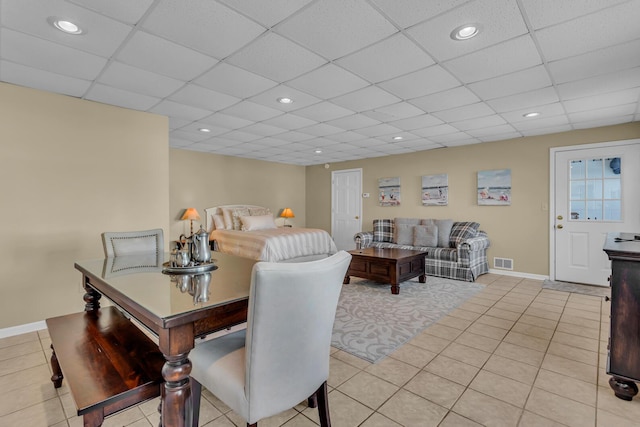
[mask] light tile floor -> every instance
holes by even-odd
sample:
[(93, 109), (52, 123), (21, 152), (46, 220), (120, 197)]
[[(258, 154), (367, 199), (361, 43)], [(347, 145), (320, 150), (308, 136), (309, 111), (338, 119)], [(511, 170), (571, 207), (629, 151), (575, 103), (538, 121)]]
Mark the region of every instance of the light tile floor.
[[(540, 281), (490, 274), (480, 276), (478, 281), (487, 285), (485, 289), (375, 366), (340, 350), (334, 350), (331, 359), (329, 400), (333, 426), (339, 427), (452, 426), (552, 426), (597, 427), (640, 426), (640, 395), (630, 403), (617, 399), (608, 385), (609, 376), (605, 373), (610, 304), (602, 298), (542, 289)], [(73, 403), (65, 386), (55, 391), (50, 380), (48, 334), (46, 330), (0, 340), (0, 427), (81, 426), (83, 421), (75, 415)], [(158, 425), (157, 400), (155, 399), (108, 418), (103, 426), (120, 426), (145, 427)], [(245, 426), (244, 422), (205, 389), (201, 412), (201, 424), (210, 427)], [(318, 424), (317, 411), (302, 405), (259, 423), (263, 427), (312, 427)]]

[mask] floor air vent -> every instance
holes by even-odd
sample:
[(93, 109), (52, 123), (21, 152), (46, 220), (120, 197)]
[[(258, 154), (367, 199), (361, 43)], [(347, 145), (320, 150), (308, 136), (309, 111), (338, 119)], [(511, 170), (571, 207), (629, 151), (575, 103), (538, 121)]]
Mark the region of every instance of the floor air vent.
[(503, 258), (494, 257), (494, 268), (501, 269), (509, 270), (513, 270), (513, 259)]

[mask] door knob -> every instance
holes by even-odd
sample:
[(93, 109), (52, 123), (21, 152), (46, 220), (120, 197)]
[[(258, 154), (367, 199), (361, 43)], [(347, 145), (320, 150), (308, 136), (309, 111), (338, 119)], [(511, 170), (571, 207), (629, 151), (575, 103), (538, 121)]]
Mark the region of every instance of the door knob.
[(563, 218), (563, 216), (562, 215), (558, 215), (557, 218), (558, 220), (562, 220)]
[(560, 224), (556, 226), (557, 229), (561, 229), (564, 227), (562, 226), (564, 225)]

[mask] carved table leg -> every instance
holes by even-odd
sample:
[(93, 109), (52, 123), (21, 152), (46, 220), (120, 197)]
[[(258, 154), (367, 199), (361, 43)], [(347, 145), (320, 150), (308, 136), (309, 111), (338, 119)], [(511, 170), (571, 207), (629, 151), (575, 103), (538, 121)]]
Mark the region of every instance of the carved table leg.
[(60, 388), (62, 384), (63, 379), (63, 375), (59, 365), (53, 344), (49, 347), (52, 349), (52, 355), (50, 360), (53, 373), (51, 380), (53, 382), (54, 388)]
[(348, 275), (346, 275), (343, 281), (343, 284), (349, 284), (350, 282), (350, 276)]
[(191, 390), (189, 381), (189, 377), (192, 366), (188, 358), (188, 352), (177, 355), (169, 355), (165, 354), (166, 362), (162, 370), (162, 375), (165, 381), (162, 395), (163, 395), (161, 411), (161, 425), (168, 427), (190, 427), (192, 424), (192, 407)]
[(97, 292), (93, 287), (92, 288), (85, 277), (83, 286), (86, 292), (84, 295), (83, 299), (85, 302), (85, 312), (97, 311), (100, 307), (100, 303), (99, 301), (102, 296), (99, 292)]
[(423, 274), (419, 276), (419, 283), (426, 283), (426, 274)]
[(391, 293), (395, 295), (399, 294), (400, 288), (398, 284), (393, 284), (392, 282), (391, 287)]
[(631, 401), (634, 396), (638, 394), (638, 388), (635, 382), (626, 380), (613, 376), (609, 380), (609, 385), (613, 390), (616, 396), (622, 400)]

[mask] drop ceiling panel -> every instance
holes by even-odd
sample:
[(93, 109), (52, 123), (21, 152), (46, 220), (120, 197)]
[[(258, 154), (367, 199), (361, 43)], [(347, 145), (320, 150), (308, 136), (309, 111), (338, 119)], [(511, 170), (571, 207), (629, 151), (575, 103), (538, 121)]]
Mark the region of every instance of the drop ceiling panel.
[(367, 3), (362, 1), (326, 0), (317, 1), (289, 19), (275, 27), (275, 31), (297, 41), (308, 48), (328, 59), (334, 60), (385, 38), (398, 31), (394, 26), (377, 11)]
[(320, 122), (323, 122), (354, 114), (356, 112), (328, 102), (322, 102), (296, 111), (295, 114), (303, 117)]
[(552, 82), (544, 66), (540, 65), (531, 68), (515, 72), (505, 75), (469, 84), (466, 86), (481, 98), (487, 100), (527, 92), (531, 90), (538, 89), (552, 85)]
[(146, 12), (153, 2), (153, 0), (138, 0), (134, 1), (128, 0), (110, 0), (106, 2), (103, 0), (67, 0), (70, 2), (123, 22), (129, 24), (134, 24), (138, 22)]
[(426, 112), (430, 112), (444, 110), (478, 102), (480, 99), (475, 94), (465, 87), (458, 87), (456, 88), (447, 90), (434, 94), (410, 100), (410, 103), (416, 106)]
[(213, 68), (194, 81), (198, 84), (213, 90), (243, 99), (253, 96), (279, 84), (274, 81), (226, 63), (220, 63)]
[(182, 86), (183, 82), (148, 71), (117, 62), (112, 62), (97, 80), (98, 82), (121, 89), (156, 97), (162, 98), (168, 96)]
[[(493, 115), (470, 119), (451, 122), (450, 124), (454, 127), (462, 131), (493, 128), (496, 134), (505, 133), (497, 130), (503, 126), (508, 126), (508, 131), (510, 132), (515, 130), (510, 127), (502, 117), (496, 114), (497, 115)], [(491, 132), (487, 133), (486, 130), (482, 136), (486, 136)]]
[(287, 113), (264, 121), (264, 123), (290, 130), (294, 130), (308, 126), (310, 126), (318, 122), (293, 114)]
[(303, 7), (313, 0), (280, 0), (258, 1), (234, 0), (220, 0), (220, 2), (254, 19), (266, 27), (271, 27), (283, 20)]
[(495, 99), (485, 102), (496, 111), (500, 113), (548, 104), (554, 103), (559, 101), (555, 88), (551, 87), (548, 87), (523, 93)]
[(395, 96), (373, 85), (359, 90), (333, 99), (332, 102), (338, 105), (357, 112), (361, 112), (366, 110), (373, 109), (396, 103), (402, 101)]
[(538, 0), (522, 0), (521, 2), (534, 29), (539, 29), (577, 18), (584, 15), (593, 13), (620, 3), (627, 0), (582, 0), (560, 1), (550, 7), (548, 3), (542, 2)]
[(486, 103), (480, 102), (456, 108), (448, 110), (431, 113), (435, 116), (445, 122), (450, 122), (464, 120), (479, 117), (488, 116), (494, 114), (494, 110), (489, 107)]
[(460, 81), (439, 65), (435, 65), (418, 71), (380, 83), (378, 85), (393, 94), (403, 99), (411, 99), (438, 92), (461, 85)]
[(218, 111), (240, 102), (240, 99), (204, 88), (200, 86), (192, 84), (187, 84), (169, 97), (169, 99), (180, 103), (187, 104), (214, 112), (214, 111)]
[(76, 97), (80, 97), (85, 94), (90, 85), (90, 81), (67, 76), (46, 71), (6, 61), (0, 61), (0, 80), (14, 84), (43, 90), (55, 93), (59, 93)]
[(190, 0), (187, 8), (182, 0), (161, 0), (150, 14), (143, 22), (142, 26), (149, 32), (174, 41), (184, 46), (212, 56), (219, 59), (224, 58), (236, 51), (264, 32), (265, 28), (225, 6), (211, 0)]
[(248, 101), (242, 101), (224, 110), (223, 113), (245, 119), (246, 120), (258, 122), (283, 114), (281, 111), (258, 104)]
[(211, 114), (211, 112), (203, 109), (167, 100), (164, 100), (148, 111), (158, 114), (186, 119), (191, 121), (195, 121), (203, 118)]
[(460, 5), (469, 0), (405, 0), (401, 1), (395, 0), (371, 0), (380, 10), (392, 20), (403, 28), (407, 28), (421, 22), (443, 13)]
[(333, 64), (327, 64), (295, 79), (287, 82), (287, 85), (309, 93), (320, 98), (328, 99), (363, 88), (369, 85), (367, 81)]
[(265, 137), (281, 134), (287, 131), (284, 129), (262, 123), (255, 123), (255, 124), (242, 128), (242, 131)]
[(411, 131), (440, 124), (442, 124), (441, 120), (431, 115), (427, 114), (423, 114), (418, 116), (391, 122), (389, 124), (403, 130), (407, 131)]
[(625, 89), (640, 87), (640, 67), (635, 68), (609, 74), (558, 85), (558, 91), (562, 99), (573, 99), (602, 93), (613, 92)]
[(633, 104), (640, 98), (640, 87), (636, 87), (636, 88), (620, 91), (569, 100), (564, 102), (564, 107), (569, 114), (579, 112), (591, 110), (597, 110), (603, 108), (614, 107), (620, 105)]
[(332, 125), (340, 128), (344, 130), (353, 130), (376, 125), (382, 123), (375, 119), (363, 114), (355, 114), (328, 121), (328, 123)]
[[(250, 101), (287, 112), (299, 109), (320, 102), (320, 99), (308, 94), (289, 87), (286, 84), (277, 86), (250, 98)], [(293, 102), (289, 104), (280, 103), (276, 100), (285, 97), (293, 100)]]
[(414, 117), (425, 113), (422, 110), (407, 102), (400, 102), (398, 103), (378, 108), (362, 113), (369, 117), (384, 122), (388, 122), (405, 118)]
[(148, 110), (161, 101), (161, 98), (149, 96), (100, 84), (94, 84), (85, 96), (86, 99), (111, 105), (113, 105), (136, 110), (146, 111)]

